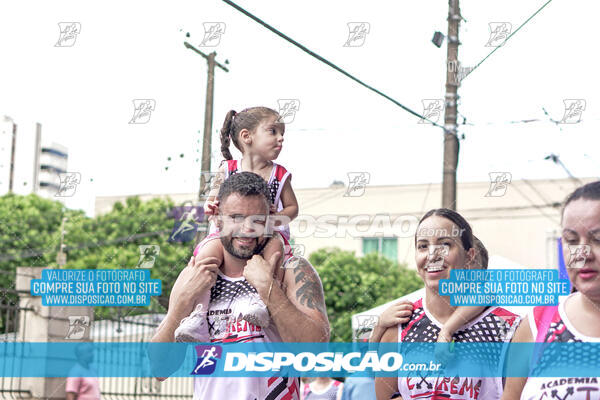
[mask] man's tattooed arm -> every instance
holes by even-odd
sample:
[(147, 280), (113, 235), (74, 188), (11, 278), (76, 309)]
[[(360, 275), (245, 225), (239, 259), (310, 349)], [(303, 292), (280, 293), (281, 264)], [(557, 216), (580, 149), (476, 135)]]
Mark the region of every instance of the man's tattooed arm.
[(287, 263), (284, 270), (283, 284), (273, 286), (271, 295), (266, 303), (277, 328), (284, 342), (320, 342), (329, 340), (329, 328), (322, 285), (316, 271), (307, 260), (300, 258)]
[(305, 258), (300, 258), (297, 260), (292, 260), (296, 264), (292, 270), (294, 274), (296, 287), (295, 296), (299, 303), (311, 309), (315, 309), (326, 315), (324, 295), (322, 284), (316, 272), (310, 263)]

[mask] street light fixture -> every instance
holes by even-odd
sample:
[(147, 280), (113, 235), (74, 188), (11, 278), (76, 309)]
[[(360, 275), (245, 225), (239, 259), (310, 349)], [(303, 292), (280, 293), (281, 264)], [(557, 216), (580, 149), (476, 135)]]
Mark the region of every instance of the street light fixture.
[(440, 48), (443, 43), (445, 36), (444, 34), (438, 31), (436, 31), (432, 39), (432, 43), (437, 47)]
[(571, 179), (578, 183), (578, 184), (582, 184), (581, 180), (573, 175), (571, 173), (560, 159), (558, 155), (557, 155), (553, 153), (550, 154), (543, 159), (548, 160), (550, 160), (564, 169)]

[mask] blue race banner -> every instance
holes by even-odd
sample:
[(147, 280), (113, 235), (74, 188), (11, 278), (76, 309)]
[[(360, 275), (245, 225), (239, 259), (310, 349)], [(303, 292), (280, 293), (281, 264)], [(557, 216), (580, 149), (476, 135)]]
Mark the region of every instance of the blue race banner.
[(237, 343), (153, 343), (141, 342), (119, 343), (40, 343), (0, 342), (0, 374), (5, 377), (63, 377), (72, 376), (123, 377), (188, 377), (199, 376), (222, 377), (261, 376), (328, 376), (332, 377), (359, 376), (404, 376), (423, 375), (475, 377), (524, 376), (555, 377), (600, 377), (600, 343), (545, 343), (540, 357), (534, 359), (537, 343), (455, 343), (450, 352), (447, 344), (427, 343)]

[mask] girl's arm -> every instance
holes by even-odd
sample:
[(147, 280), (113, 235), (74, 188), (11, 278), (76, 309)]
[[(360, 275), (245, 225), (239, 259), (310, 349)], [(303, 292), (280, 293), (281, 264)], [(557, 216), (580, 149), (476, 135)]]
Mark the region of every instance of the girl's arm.
[(224, 181), (227, 167), (227, 163), (223, 162), (220, 166), (218, 171), (215, 177), (211, 181), (211, 186), (210, 191), (205, 201), (204, 208), (204, 213), (207, 215), (214, 215), (216, 212), (216, 208), (217, 204), (216, 199), (221, 185)]
[[(501, 400), (520, 400), (522, 392), (527, 380), (527, 377), (507, 377)], [(533, 342), (534, 340), (529, 324), (528, 317), (525, 317), (521, 322), (516, 331), (512, 339), (512, 343)], [(508, 366), (515, 362), (512, 358), (520, 359), (522, 362), (522, 358), (517, 355), (512, 355), (509, 350), (505, 362)], [(513, 349), (513, 351), (518, 351), (518, 349)]]
[(283, 215), (287, 217), (291, 220), (295, 219), (298, 215), (299, 209), (297, 200), (294, 192), (291, 185), (291, 175), (286, 180), (283, 187), (280, 197), (283, 207), (281, 211), (275, 213), (275, 215)]
[(227, 167), (227, 163), (223, 162), (219, 167), (218, 171), (215, 177), (211, 181), (211, 186), (210, 191), (208, 195), (207, 201), (210, 200), (214, 200), (217, 196), (221, 185), (224, 181)]
[[(389, 400), (394, 393), (398, 392), (398, 377), (375, 377), (375, 386), (376, 396), (377, 400)], [(397, 327), (391, 327), (386, 330), (381, 339), (382, 344), (383, 342), (398, 343), (398, 331)]]
[(486, 309), (484, 306), (459, 306), (451, 315), (444, 324), (438, 336), (438, 342), (451, 342), (453, 334), (457, 331), (459, 327), (472, 320)]
[(404, 300), (392, 305), (388, 308), (379, 316), (378, 321), (371, 334), (369, 341), (375, 343), (380, 341), (388, 328), (395, 327), (399, 324), (402, 324), (408, 322), (413, 312), (413, 307), (412, 303), (406, 300)]

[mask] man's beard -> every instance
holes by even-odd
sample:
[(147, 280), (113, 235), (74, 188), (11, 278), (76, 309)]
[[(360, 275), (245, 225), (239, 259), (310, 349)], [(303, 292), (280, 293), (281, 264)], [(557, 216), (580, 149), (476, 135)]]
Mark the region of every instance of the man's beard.
[(267, 243), (269, 238), (262, 238), (262, 241), (259, 241), (260, 238), (252, 238), (256, 241), (256, 245), (252, 248), (246, 248), (238, 249), (234, 247), (233, 241), (236, 237), (228, 236), (221, 236), (220, 240), (224, 248), (228, 253), (237, 258), (246, 260), (251, 259), (254, 255), (261, 254), (265, 247)]

